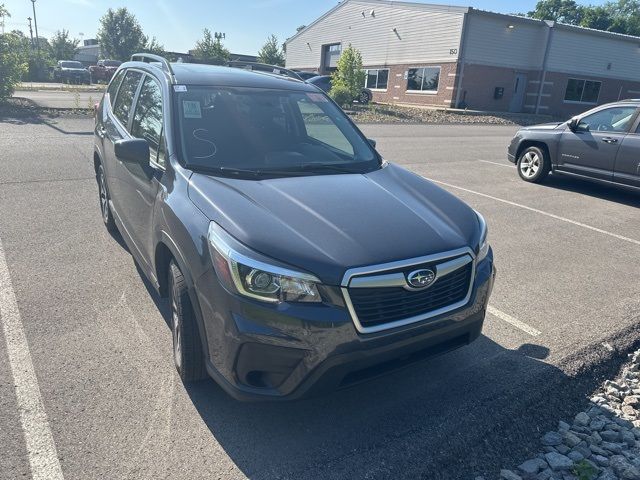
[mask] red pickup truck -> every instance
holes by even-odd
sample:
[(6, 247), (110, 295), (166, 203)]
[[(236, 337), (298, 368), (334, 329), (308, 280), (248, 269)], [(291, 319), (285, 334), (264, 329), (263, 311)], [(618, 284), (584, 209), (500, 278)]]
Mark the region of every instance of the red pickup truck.
[(111, 78), (117, 69), (121, 65), (121, 61), (111, 60), (99, 60), (96, 65), (89, 67), (92, 82), (104, 81), (106, 82), (110, 81)]

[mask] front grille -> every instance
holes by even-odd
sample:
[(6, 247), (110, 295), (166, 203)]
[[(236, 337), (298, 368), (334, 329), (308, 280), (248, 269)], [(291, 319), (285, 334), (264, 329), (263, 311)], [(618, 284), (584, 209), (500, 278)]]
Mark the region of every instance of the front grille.
[(434, 284), (422, 291), (409, 291), (401, 287), (375, 288), (349, 288), (348, 292), (354, 309), (360, 323), (364, 328), (369, 328), (422, 315), (464, 301), (469, 291), (473, 266), (472, 261), (462, 267), (436, 280)]

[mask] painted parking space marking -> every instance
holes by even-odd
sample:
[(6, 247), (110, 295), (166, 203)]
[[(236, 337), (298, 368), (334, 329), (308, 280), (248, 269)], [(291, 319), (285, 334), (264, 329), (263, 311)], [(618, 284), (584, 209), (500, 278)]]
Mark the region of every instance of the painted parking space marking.
[(557, 215), (511, 201), (496, 197), (490, 195), (440, 181), (426, 177), (423, 177), (433, 182), (444, 186), (480, 196), (486, 198), (530, 211), (571, 224), (605, 235), (639, 246), (640, 246), (640, 240), (620, 235), (586, 224)]
[(479, 160), (477, 161), (481, 162), (498, 166), (502, 167), (511, 168), (516, 168), (515, 165), (511, 164), (501, 163), (485, 160)]
[(0, 319), (5, 337), (10, 368), (13, 377), (21, 425), (23, 430), (32, 477), (35, 480), (62, 480), (63, 476), (51, 430), (48, 422), (24, 330), (10, 276), (2, 244), (0, 238)]
[(496, 317), (523, 331), (528, 334), (535, 337), (541, 335), (540, 331), (517, 319), (505, 313), (490, 305), (487, 305), (487, 312)]

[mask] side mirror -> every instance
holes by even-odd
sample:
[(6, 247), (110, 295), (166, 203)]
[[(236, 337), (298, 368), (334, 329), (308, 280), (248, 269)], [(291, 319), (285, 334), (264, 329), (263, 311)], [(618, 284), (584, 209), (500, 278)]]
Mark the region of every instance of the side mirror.
[(575, 132), (580, 130), (581, 131), (588, 131), (588, 126), (581, 127), (580, 124), (580, 118), (578, 117), (573, 117), (568, 123), (568, 127), (571, 131)]
[(133, 163), (137, 163), (144, 166), (149, 164), (150, 160), (150, 154), (149, 145), (147, 141), (143, 139), (133, 138), (135, 139), (124, 139), (116, 141), (114, 145), (114, 150), (116, 157), (124, 162)]
[(376, 140), (372, 139), (367, 139), (367, 140), (371, 146), (375, 149), (377, 144)]

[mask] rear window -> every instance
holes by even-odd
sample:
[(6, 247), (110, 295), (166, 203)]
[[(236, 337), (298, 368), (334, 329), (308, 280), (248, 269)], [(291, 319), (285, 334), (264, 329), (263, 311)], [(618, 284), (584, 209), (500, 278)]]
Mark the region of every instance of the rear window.
[(128, 70), (118, 91), (115, 103), (113, 109), (114, 114), (125, 128), (127, 127), (132, 104), (137, 89), (142, 76), (140, 72)]

